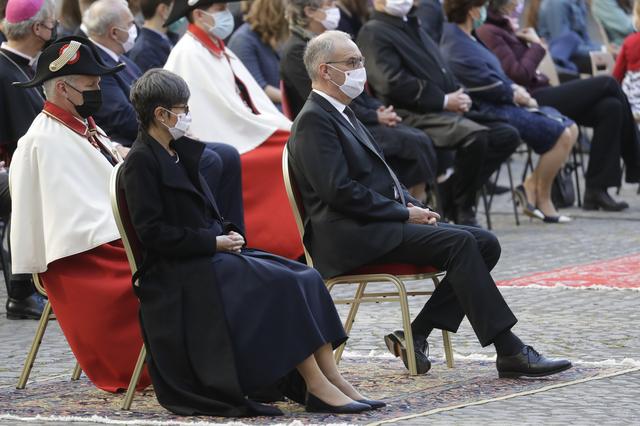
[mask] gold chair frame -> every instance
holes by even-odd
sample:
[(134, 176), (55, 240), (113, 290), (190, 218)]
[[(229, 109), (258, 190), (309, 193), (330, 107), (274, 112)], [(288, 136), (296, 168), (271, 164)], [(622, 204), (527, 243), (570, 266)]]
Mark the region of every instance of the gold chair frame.
[[(441, 272), (406, 275), (396, 275), (381, 273), (338, 276), (325, 281), (329, 293), (338, 285), (358, 285), (353, 298), (334, 298), (334, 304), (352, 304), (344, 325), (345, 331), (349, 334), (361, 303), (400, 302), (406, 349), (408, 354), (414, 354), (414, 349), (408, 300), (408, 296), (432, 295), (434, 291), (408, 291), (404, 282), (431, 279), (436, 287), (440, 282), (440, 278), (445, 274)], [(300, 202), (293, 177), (290, 173), (287, 147), (285, 146), (282, 159), (282, 168), (285, 187), (301, 239), (304, 242), (304, 226), (300, 208)], [(446, 360), (448, 368), (453, 368), (454, 364), (453, 354), (449, 332), (442, 330)], [(383, 292), (366, 292), (366, 288), (369, 283), (383, 283), (390, 284), (396, 289)], [(410, 375), (418, 375), (417, 370), (415, 356), (407, 356)], [(340, 362), (346, 343), (336, 349), (335, 356), (336, 363)], [(308, 265), (313, 268), (313, 261), (305, 246), (304, 253)]]
[[(120, 162), (113, 169), (110, 179), (109, 187), (112, 210), (118, 230), (119, 230), (128, 261), (133, 275), (137, 272), (138, 267), (129, 237), (125, 226), (122, 220), (121, 211), (118, 195), (118, 179), (121, 168), (124, 163)], [(135, 391), (138, 384), (145, 364), (146, 352), (146, 347), (143, 343), (131, 377), (131, 379), (121, 406), (121, 410), (130, 410), (133, 399), (135, 395)], [(136, 279), (135, 286), (140, 285)]]
[[(51, 304), (47, 298), (45, 305), (38, 324), (34, 338), (21, 372), (16, 389), (25, 389), (27, 383), (47, 327), (50, 320), (54, 319)], [(38, 273), (32, 274), (34, 284), (37, 290), (42, 296), (47, 297), (46, 289), (45, 290), (40, 281)], [(80, 378), (82, 371), (77, 361), (71, 377), (71, 381), (76, 381)]]

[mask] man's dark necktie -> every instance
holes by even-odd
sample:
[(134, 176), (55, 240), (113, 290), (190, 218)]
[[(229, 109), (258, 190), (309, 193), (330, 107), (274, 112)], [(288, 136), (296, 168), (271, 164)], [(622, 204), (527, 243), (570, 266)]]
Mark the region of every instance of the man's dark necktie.
[(384, 159), (379, 153), (368, 136), (367, 132), (362, 127), (362, 126), (351, 108), (347, 106), (344, 111), (345, 115), (348, 117), (356, 132), (370, 149), (376, 154), (385, 165), (392, 178), (397, 195), (396, 198), (400, 200), (403, 206), (406, 206), (406, 201), (402, 187), (396, 175)]

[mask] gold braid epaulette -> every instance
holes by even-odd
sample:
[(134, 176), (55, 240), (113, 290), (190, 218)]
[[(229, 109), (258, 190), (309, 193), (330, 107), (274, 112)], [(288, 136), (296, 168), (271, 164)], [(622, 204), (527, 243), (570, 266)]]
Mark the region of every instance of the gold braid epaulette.
[(77, 41), (71, 41), (69, 45), (56, 60), (50, 63), (49, 68), (50, 72), (57, 72), (62, 68), (73, 58), (74, 58), (80, 47), (81, 43)]

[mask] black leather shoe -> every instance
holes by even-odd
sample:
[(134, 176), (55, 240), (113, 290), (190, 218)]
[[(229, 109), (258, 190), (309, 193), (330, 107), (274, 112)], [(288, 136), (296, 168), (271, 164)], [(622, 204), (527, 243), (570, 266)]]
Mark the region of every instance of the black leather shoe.
[(615, 212), (622, 211), (630, 206), (624, 201), (617, 202), (608, 194), (607, 190), (599, 190), (587, 188), (584, 193), (583, 208), (585, 210), (597, 210), (601, 209), (605, 211), (610, 211)]
[(385, 403), (381, 401), (373, 400), (364, 399), (360, 400), (356, 400), (356, 402), (368, 405), (373, 409), (377, 409), (382, 408), (386, 406), (386, 403)]
[(8, 319), (34, 319), (39, 320), (42, 314), (45, 303), (45, 298), (38, 293), (34, 293), (25, 299), (19, 300), (12, 298), (8, 298), (6, 305), (6, 314)]
[(555, 374), (566, 370), (572, 367), (571, 361), (561, 359), (549, 359), (540, 354), (530, 346), (524, 346), (518, 354), (510, 356), (498, 356), (496, 360), (496, 365), (498, 372), (500, 378), (515, 378), (523, 376), (530, 377), (540, 377)]
[[(431, 369), (431, 363), (428, 357), (428, 342), (424, 336), (414, 335), (413, 337), (417, 374), (425, 374)], [(385, 336), (384, 338), (386, 346), (393, 355), (397, 357), (401, 357), (406, 368), (409, 369), (406, 349), (405, 344), (405, 336), (403, 330), (397, 330), (392, 333)]]
[(322, 413), (352, 414), (353, 414), (371, 410), (373, 406), (358, 402), (354, 402), (340, 406), (333, 406), (324, 402), (310, 393), (308, 393), (306, 399), (305, 408), (307, 412)]

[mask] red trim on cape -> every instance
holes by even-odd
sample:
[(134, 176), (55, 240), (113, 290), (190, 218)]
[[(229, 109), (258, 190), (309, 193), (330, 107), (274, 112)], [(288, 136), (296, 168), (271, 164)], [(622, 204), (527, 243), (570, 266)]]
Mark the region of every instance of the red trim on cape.
[(43, 112), (83, 137), (88, 137), (89, 127), (81, 120), (62, 108), (51, 102), (45, 101)]

